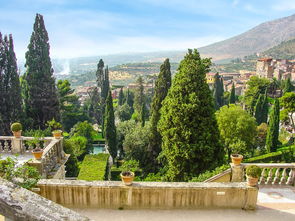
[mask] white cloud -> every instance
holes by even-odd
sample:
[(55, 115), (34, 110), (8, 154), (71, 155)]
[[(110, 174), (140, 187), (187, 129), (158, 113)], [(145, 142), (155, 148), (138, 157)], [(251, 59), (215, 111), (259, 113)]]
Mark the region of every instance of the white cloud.
[(282, 0), (272, 6), (272, 9), (279, 11), (287, 11), (294, 10), (295, 8), (295, 1), (293, 0)]

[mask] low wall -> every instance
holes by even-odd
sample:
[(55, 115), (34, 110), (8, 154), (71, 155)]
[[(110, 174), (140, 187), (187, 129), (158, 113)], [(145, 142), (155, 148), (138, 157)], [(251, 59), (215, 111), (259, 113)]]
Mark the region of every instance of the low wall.
[(136, 182), (131, 186), (124, 186), (121, 182), (113, 181), (97, 181), (91, 182), (75, 180), (41, 180), (38, 185), (40, 189), (40, 194), (44, 197), (67, 207), (75, 208), (106, 208), (119, 209), (117, 208), (134, 209), (148, 208), (157, 209), (185, 209), (208, 208), (230, 208), (255, 209), (257, 200), (258, 189), (253, 187), (249, 187), (244, 183), (190, 183), (146, 182)]

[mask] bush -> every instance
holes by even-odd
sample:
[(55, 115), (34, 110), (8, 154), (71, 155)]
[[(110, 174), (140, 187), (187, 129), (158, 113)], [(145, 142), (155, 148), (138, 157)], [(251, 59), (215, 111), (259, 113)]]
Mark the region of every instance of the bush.
[(94, 181), (97, 180), (107, 180), (108, 178), (108, 164), (109, 154), (105, 154), (101, 153), (100, 154), (92, 155), (86, 155), (81, 165), (80, 171), (78, 176), (77, 179), (80, 180)]
[(197, 177), (192, 178), (189, 182), (202, 182), (218, 174), (223, 172), (229, 168), (231, 167), (227, 164), (226, 164), (224, 165), (223, 165), (219, 167), (218, 167), (211, 171), (207, 171), (201, 174)]
[(248, 177), (249, 176), (255, 178), (259, 178), (261, 174), (262, 170), (261, 168), (255, 165), (250, 165), (252, 166), (248, 166), (246, 169), (246, 173)]
[(22, 129), (22, 124), (17, 122), (12, 124), (11, 125), (11, 131), (15, 132), (23, 130)]

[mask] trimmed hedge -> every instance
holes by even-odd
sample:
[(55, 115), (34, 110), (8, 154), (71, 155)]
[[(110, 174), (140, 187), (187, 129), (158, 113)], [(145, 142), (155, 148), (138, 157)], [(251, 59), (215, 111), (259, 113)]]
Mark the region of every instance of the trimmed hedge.
[(192, 178), (189, 182), (202, 182), (218, 174), (223, 172), (229, 168), (230, 168), (230, 165), (229, 164), (225, 164), (221, 166), (216, 168), (215, 169), (211, 171), (207, 171), (201, 174), (200, 173), (198, 177), (196, 177)]
[(249, 163), (261, 163), (280, 162), (293, 162), (295, 159), (295, 145), (292, 146), (280, 148), (280, 150), (278, 151), (269, 153), (255, 157), (249, 158), (250, 159), (246, 159), (242, 162)]
[(110, 155), (108, 154), (98, 153), (100, 154), (90, 155), (86, 155), (81, 165), (80, 171), (78, 176), (77, 179), (80, 180), (92, 181), (99, 180), (107, 180), (108, 178), (108, 160)]

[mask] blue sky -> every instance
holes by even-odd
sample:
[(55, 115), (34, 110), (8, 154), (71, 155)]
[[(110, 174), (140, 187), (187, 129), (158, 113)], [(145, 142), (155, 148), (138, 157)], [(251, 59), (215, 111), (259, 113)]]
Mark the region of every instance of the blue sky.
[(44, 16), (45, 23), (49, 36), (51, 48), (51, 56), (61, 58), (100, 55), (130, 52), (139, 52), (169, 50), (178, 50), (199, 47), (237, 35), (263, 22), (295, 14), (295, 0), (208, 0), (87, 0), (8, 0), (0, 0), (0, 33), (5, 34), (12, 33), (15, 41), (15, 47), (18, 58), (23, 58), (28, 45), (36, 12)]

